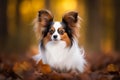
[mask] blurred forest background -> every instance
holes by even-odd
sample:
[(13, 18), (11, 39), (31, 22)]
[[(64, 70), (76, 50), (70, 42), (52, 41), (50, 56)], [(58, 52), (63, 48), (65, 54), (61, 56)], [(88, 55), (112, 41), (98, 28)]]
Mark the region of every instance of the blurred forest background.
[(83, 47), (85, 48), (86, 52), (91, 53), (99, 52), (110, 53), (115, 52), (119, 53), (120, 51), (120, 0), (0, 0), (0, 54), (11, 53), (23, 53), (27, 51), (32, 46), (36, 45), (37, 42), (33, 31), (33, 27), (32, 22), (35, 17), (36, 17), (37, 13), (40, 9), (48, 9), (54, 14), (55, 18), (54, 20), (56, 20), (60, 21), (62, 19), (61, 18), (66, 11), (74, 10), (78, 11), (80, 16), (82, 19), (81, 24), (81, 28), (80, 33), (81, 31), (81, 36), (80, 40), (82, 44)]
[[(120, 0), (0, 0), (0, 80), (120, 80)], [(33, 25), (32, 23), (37, 14), (37, 12), (42, 9), (46, 9), (50, 10), (53, 14), (54, 16), (54, 20), (61, 21), (62, 16), (63, 16), (66, 11), (74, 10), (79, 12), (80, 17), (82, 18), (81, 23), (80, 33), (81, 36), (79, 40), (81, 45), (84, 47), (86, 53), (89, 53), (85, 56), (88, 63), (87, 70), (86, 68), (85, 73), (84, 73), (75, 77), (74, 75), (61, 73), (56, 73), (52, 72), (50, 66), (46, 64), (42, 64), (41, 60), (37, 65), (31, 58), (32, 56), (38, 52), (38, 42), (35, 36), (33, 29)]]

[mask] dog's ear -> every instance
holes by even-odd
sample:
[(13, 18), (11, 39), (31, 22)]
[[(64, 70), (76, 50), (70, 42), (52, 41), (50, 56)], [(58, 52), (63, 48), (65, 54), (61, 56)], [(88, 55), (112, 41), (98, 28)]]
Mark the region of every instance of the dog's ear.
[(53, 20), (53, 16), (51, 12), (47, 10), (41, 10), (39, 11), (38, 12), (37, 17), (35, 19), (33, 23), (34, 23), (34, 30), (38, 39), (40, 39), (41, 36), (42, 38), (42, 33), (50, 24), (50, 22), (51, 24)]
[(80, 20), (80, 16), (79, 18), (78, 12), (74, 11), (72, 11), (65, 13), (65, 14), (62, 19), (62, 22), (67, 26), (65, 27), (69, 27), (71, 29), (72, 33), (73, 34), (75, 38), (79, 38), (79, 34)]
[(66, 23), (69, 27), (76, 27), (76, 25), (75, 24), (79, 22), (79, 19), (78, 12), (75, 11), (71, 11), (66, 13), (65, 14), (62, 19), (62, 22)]
[(51, 12), (47, 10), (42, 10), (38, 11), (38, 21), (41, 27), (46, 27), (49, 23), (53, 21), (53, 17)]

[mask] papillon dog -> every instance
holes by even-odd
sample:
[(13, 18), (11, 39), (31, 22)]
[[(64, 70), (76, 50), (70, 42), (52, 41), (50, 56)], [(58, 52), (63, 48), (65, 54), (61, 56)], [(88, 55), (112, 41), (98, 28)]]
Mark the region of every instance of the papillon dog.
[(78, 42), (79, 35), (79, 31), (80, 23), (79, 25), (80, 19), (80, 17), (79, 17), (77, 12), (76, 11), (72, 11), (65, 13), (66, 14), (62, 17), (62, 21), (61, 22), (55, 21), (53, 21), (53, 16), (51, 12), (47, 10), (42, 10), (38, 11), (38, 14), (34, 21), (34, 29), (36, 34), (40, 41), (39, 44), (39, 53), (37, 55), (33, 56), (33, 58), (36, 62), (37, 64), (41, 59), (44, 64), (48, 64), (51, 68), (62, 72), (63, 71), (72, 71), (83, 72), (85, 67), (86, 61), (84, 57), (84, 49), (79, 47)]

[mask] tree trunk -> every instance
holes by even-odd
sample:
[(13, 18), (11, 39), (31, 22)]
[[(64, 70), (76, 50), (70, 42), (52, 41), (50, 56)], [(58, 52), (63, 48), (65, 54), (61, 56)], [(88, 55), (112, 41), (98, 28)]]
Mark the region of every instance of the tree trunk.
[(114, 7), (115, 13), (114, 24), (115, 30), (114, 28), (115, 32), (115, 50), (119, 52), (120, 52), (120, 0), (114, 0)]
[(45, 0), (45, 8), (49, 10), (50, 10), (50, 0)]
[(7, 0), (0, 0), (0, 48), (2, 51), (5, 47), (6, 42), (8, 35), (8, 31), (7, 28), (8, 30), (7, 21), (7, 12), (6, 14), (7, 6)]
[(87, 28), (86, 35), (87, 45), (89, 49), (89, 50), (94, 51), (100, 51), (100, 45), (102, 34), (102, 30), (101, 19), (100, 8), (100, 4), (99, 0), (86, 0), (86, 11), (88, 19), (87, 23), (88, 21), (86, 28), (87, 26), (86, 30)]

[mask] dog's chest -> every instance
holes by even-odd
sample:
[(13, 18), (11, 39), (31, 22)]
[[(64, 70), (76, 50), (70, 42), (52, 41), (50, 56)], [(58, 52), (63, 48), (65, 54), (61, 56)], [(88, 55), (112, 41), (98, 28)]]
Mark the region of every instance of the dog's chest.
[(69, 49), (67, 48), (66, 47), (66, 43), (63, 41), (56, 42), (50, 41), (52, 42), (48, 42), (46, 46), (46, 51), (45, 52), (48, 65), (49, 64), (53, 66), (54, 65), (60, 64), (61, 63), (65, 61), (69, 56), (68, 57), (69, 53)]

